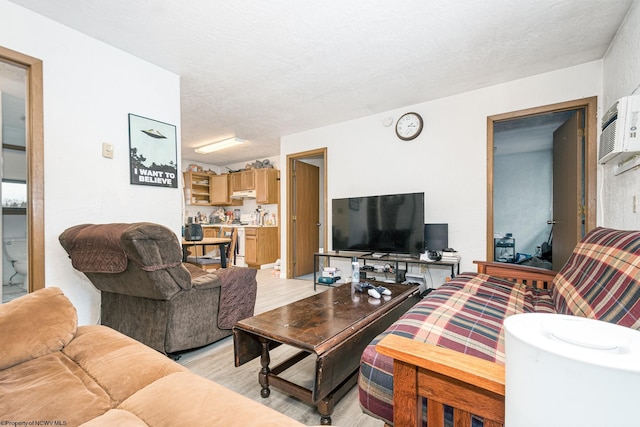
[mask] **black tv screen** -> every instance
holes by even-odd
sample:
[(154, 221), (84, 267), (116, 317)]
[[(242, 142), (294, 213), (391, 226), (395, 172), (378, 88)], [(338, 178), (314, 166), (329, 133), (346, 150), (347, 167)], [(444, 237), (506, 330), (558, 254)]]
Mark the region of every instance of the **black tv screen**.
[(417, 255), (423, 251), (424, 243), (424, 193), (409, 193), (374, 196), (333, 199), (332, 204), (332, 232), (333, 250), (367, 251), (379, 253), (385, 253)]

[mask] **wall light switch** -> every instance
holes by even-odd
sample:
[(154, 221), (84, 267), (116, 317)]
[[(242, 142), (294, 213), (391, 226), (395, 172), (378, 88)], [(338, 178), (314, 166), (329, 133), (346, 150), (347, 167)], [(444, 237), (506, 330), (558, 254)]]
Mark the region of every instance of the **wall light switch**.
[(639, 209), (638, 205), (639, 201), (639, 197), (636, 193), (634, 196), (633, 194), (632, 205), (632, 212), (634, 213), (638, 213), (638, 209)]
[(108, 143), (104, 142), (106, 143), (102, 143), (102, 156), (106, 158), (113, 158), (113, 144)]

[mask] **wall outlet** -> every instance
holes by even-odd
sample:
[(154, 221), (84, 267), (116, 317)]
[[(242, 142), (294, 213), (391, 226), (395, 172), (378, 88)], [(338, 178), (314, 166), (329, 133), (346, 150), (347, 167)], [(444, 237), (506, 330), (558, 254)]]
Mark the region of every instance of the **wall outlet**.
[(632, 212), (634, 213), (638, 213), (638, 202), (639, 196), (636, 194), (634, 194), (632, 200)]
[(108, 143), (104, 142), (103, 144), (102, 142), (102, 156), (106, 158), (113, 158), (113, 144)]

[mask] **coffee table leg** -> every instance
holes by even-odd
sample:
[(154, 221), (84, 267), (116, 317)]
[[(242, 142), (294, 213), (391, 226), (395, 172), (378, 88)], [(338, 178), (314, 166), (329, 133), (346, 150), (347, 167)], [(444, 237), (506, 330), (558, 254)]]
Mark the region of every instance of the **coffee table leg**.
[(270, 393), (269, 385), (268, 380), (268, 376), (270, 372), (269, 366), (270, 362), (269, 347), (269, 341), (266, 339), (261, 337), (260, 340), (262, 347), (261, 360), (261, 364), (262, 368), (259, 373), (259, 383), (262, 387), (261, 392), (261, 397), (265, 398), (269, 397)]
[(318, 402), (317, 409), (321, 416), (321, 425), (331, 425), (332, 423), (331, 415), (333, 411), (334, 407), (334, 398), (333, 393)]

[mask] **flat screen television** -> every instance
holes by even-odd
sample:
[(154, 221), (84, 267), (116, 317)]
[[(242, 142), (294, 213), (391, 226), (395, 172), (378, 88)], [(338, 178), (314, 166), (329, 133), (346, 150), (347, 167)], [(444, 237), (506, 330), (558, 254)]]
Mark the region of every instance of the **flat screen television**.
[(406, 193), (374, 196), (332, 199), (332, 234), (333, 250), (356, 251), (410, 255), (417, 255), (424, 251), (424, 193)]

